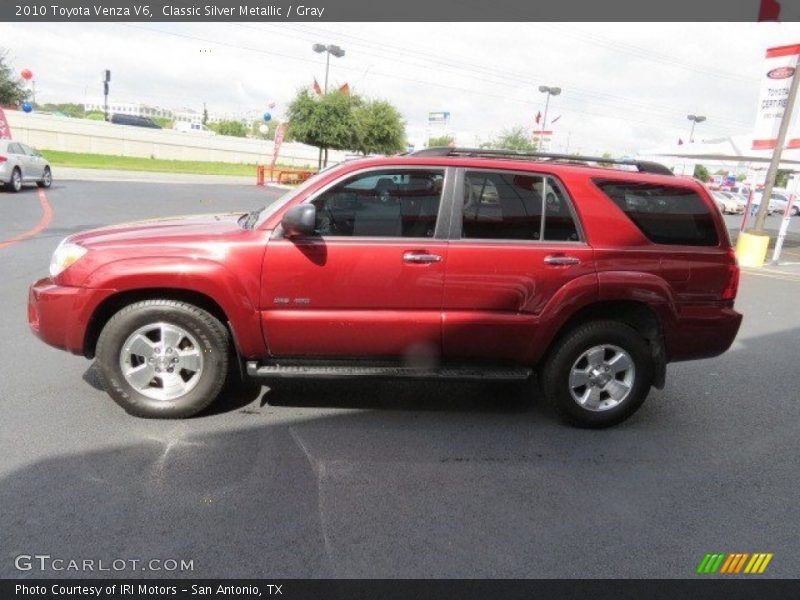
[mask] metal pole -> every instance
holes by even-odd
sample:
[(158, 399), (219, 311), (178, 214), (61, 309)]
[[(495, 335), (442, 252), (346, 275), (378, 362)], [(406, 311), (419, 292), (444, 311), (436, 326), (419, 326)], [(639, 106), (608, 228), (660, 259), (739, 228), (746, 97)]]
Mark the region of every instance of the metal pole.
[(785, 109), (781, 122), (774, 152), (768, 170), (760, 205), (756, 217), (756, 222), (754, 230), (758, 232), (763, 232), (764, 222), (768, 212), (769, 204), (787, 133), (790, 122), (797, 93), (800, 76), (797, 71), (800, 67), (800, 55), (798, 55)]
[(549, 104), (550, 93), (549, 89), (547, 92), (546, 103), (541, 131), (540, 138), (540, 143), (542, 152), (544, 149), (544, 134), (546, 126), (547, 116)]
[(692, 120), (692, 124), (690, 130), (689, 143), (693, 143), (693, 133), (696, 122), (695, 120)]
[(326, 50), (326, 67), (325, 74), (324, 89), (324, 93), (327, 93), (328, 85), (329, 64), (330, 54), (330, 50)]

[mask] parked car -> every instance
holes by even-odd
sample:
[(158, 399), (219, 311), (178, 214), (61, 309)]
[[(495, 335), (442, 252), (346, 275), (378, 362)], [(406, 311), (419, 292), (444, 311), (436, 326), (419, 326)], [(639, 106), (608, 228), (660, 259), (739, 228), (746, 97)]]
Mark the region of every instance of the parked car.
[[(768, 207), (768, 215), (779, 214), (783, 214), (788, 203), (788, 196), (778, 191), (773, 190)], [(757, 211), (760, 206), (763, 196), (763, 190), (754, 192), (753, 196), (752, 205)]]
[(349, 161), (315, 176), (265, 208), (248, 213), (168, 218), (71, 234), (54, 251), (49, 276), (31, 284), (27, 315), (32, 330), (46, 343), (94, 359), (110, 396), (131, 415), (165, 418), (187, 417), (205, 409), (225, 386), (266, 378), (341, 378), (364, 377), (412, 377), (520, 380), (537, 370), (545, 398), (572, 424), (600, 428), (625, 420), (641, 406), (651, 387), (664, 387), (668, 362), (714, 357), (730, 348), (743, 318), (733, 309), (740, 274), (723, 220), (702, 183), (673, 176), (662, 164), (616, 160), (636, 171), (593, 165), (610, 159), (435, 147), (410, 155)]
[(156, 129), (161, 129), (163, 128), (151, 119), (146, 117), (134, 115), (120, 114), (113, 114), (110, 118), (110, 122), (114, 124), (140, 127)]
[(52, 183), (52, 172), (50, 164), (39, 152), (24, 144), (11, 140), (0, 139), (0, 182), (10, 191), (19, 193), (25, 183), (34, 183), (40, 187), (49, 188)]
[(195, 123), (184, 121), (176, 121), (173, 126), (173, 129), (181, 132), (192, 133), (209, 136), (215, 136), (217, 133), (209, 129), (204, 125), (200, 123)]
[(732, 194), (720, 191), (712, 191), (712, 195), (719, 210), (724, 214), (742, 214), (744, 211), (744, 204), (742, 203)]

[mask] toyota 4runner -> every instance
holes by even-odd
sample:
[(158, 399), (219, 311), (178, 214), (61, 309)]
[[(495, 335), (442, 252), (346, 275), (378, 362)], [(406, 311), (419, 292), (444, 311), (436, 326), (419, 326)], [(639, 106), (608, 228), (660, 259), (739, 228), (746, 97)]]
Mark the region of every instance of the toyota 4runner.
[(48, 344), (95, 359), (110, 396), (128, 412), (141, 417), (186, 418), (213, 403), (227, 380), (290, 377), (422, 377), (506, 380), (528, 378), (535, 369), (544, 396), (566, 420), (584, 427), (602, 427), (621, 422), (639, 408), (652, 386), (663, 388), (668, 362), (711, 357), (724, 353), (734, 341), (742, 318), (733, 308), (740, 275), (723, 220), (702, 184), (677, 177), (660, 164), (547, 154), (434, 147), (411, 155), (355, 160), (324, 171), (258, 212), (163, 219), (103, 228), (68, 236), (55, 250), (48, 277), (31, 285), (27, 317), (34, 332)]

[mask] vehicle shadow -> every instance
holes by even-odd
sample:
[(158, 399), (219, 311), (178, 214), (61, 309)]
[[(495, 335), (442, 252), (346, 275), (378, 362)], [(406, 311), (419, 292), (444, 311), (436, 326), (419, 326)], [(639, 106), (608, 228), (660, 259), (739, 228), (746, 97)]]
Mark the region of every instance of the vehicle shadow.
[[(800, 452), (794, 356), (775, 351), (796, 346), (800, 328), (740, 340), (734, 349), (716, 360), (673, 365), (667, 391), (654, 393), (633, 418), (610, 430), (590, 431), (564, 427), (523, 404), (481, 384), (432, 385), (428, 382), (294, 382), (274, 384), (259, 402), (210, 419), (155, 421), (114, 417), (116, 408), (93, 413), (87, 429), (106, 431), (106, 441), (89, 440), (87, 450), (40, 458), (7, 474), (0, 483), (0, 577), (86, 577), (81, 571), (18, 571), (13, 564), (17, 555), (39, 553), (66, 559), (168, 558), (194, 560), (193, 572), (137, 571), (135, 577), (686, 577), (710, 547), (766, 548), (776, 556), (767, 575), (792, 577), (793, 561), (778, 558), (798, 554), (800, 505), (792, 501)], [(132, 577), (132, 571), (89, 573), (91, 577)]]

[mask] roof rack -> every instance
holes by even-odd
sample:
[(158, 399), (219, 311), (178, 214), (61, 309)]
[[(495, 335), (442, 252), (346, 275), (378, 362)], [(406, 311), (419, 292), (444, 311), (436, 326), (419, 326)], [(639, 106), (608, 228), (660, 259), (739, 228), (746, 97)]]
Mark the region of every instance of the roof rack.
[(624, 159), (620, 159), (540, 152), (531, 152), (497, 149), (481, 149), (450, 147), (432, 147), (409, 153), (409, 156), (436, 157), (483, 157), (490, 158), (523, 159), (566, 162), (578, 164), (591, 163), (634, 166), (639, 172), (663, 175), (673, 175), (672, 171), (664, 165), (655, 162)]

